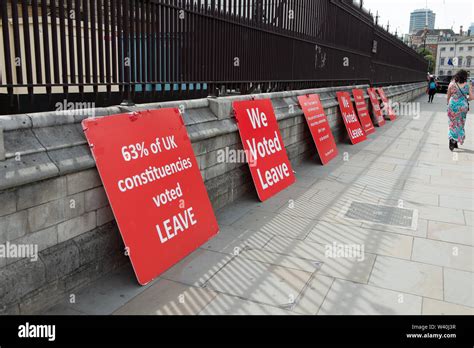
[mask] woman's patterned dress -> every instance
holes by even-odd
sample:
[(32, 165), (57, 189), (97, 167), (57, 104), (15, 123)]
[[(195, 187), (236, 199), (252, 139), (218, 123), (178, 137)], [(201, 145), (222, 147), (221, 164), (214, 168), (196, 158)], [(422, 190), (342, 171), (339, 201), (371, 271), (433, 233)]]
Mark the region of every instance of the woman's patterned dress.
[[(449, 139), (456, 141), (461, 145), (463, 144), (465, 137), (465, 132), (464, 128), (467, 114), (468, 110), (468, 102), (466, 98), (470, 97), (469, 96), (469, 83), (466, 83), (460, 90), (454, 82), (449, 85), (449, 91), (451, 92), (451, 96), (448, 107), (449, 129), (448, 133)], [(461, 94), (464, 93), (465, 97)]]

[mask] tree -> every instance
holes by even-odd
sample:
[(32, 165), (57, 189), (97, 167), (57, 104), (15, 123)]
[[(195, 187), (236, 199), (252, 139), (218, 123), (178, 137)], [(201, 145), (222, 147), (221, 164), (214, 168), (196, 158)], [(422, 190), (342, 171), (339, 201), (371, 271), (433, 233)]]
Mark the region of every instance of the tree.
[(428, 63), (428, 71), (435, 71), (436, 66), (436, 62), (432, 52), (428, 49), (423, 47), (419, 49), (418, 52), (423, 55), (425, 59)]

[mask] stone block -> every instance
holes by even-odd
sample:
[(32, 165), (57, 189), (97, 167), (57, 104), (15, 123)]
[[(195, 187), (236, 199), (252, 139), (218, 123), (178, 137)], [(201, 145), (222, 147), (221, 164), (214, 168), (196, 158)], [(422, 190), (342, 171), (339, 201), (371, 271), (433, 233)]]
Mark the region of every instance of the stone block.
[(51, 282), (71, 273), (80, 266), (80, 258), (79, 249), (73, 241), (66, 241), (45, 250), (40, 253), (40, 257), (44, 264), (46, 277), (47, 282)]
[(28, 232), (27, 221), (27, 211), (22, 211), (16, 213), (0, 217), (0, 244), (17, 239), (23, 236)]
[[(52, 227), (36, 232), (28, 234), (22, 237), (11, 242), (17, 245), (32, 245), (36, 247), (38, 252), (42, 251), (55, 245), (58, 243), (57, 230), (57, 226), (52, 226)], [(23, 258), (7, 258), (7, 264), (15, 262)]]
[(96, 227), (97, 218), (96, 217), (96, 213), (97, 212), (93, 211), (79, 216), (75, 218), (61, 223), (57, 226), (58, 230), (58, 242), (61, 243), (68, 240), (76, 237), (82, 234), (92, 230)]
[(20, 313), (18, 304), (14, 304), (12, 305), (6, 305), (0, 306), (0, 315), (19, 315)]
[(37, 128), (33, 129), (33, 131), (36, 137), (47, 150), (51, 150), (56, 149), (69, 147), (86, 144), (87, 142), (82, 129), (78, 128), (76, 124), (69, 124), (65, 125), (62, 125), (50, 127)]
[(83, 170), (89, 169), (95, 167), (95, 162), (89, 149), (88, 145), (80, 145), (82, 146), (77, 146), (50, 151), (49, 154), (50, 157), (59, 170), (62, 176), (63, 175)]
[(25, 114), (19, 114), (17, 115), (10, 115), (0, 116), (0, 128), (3, 128), (4, 131), (9, 131), (18, 129), (31, 128), (32, 124), (31, 120), (29, 116)]
[(56, 200), (63, 197), (66, 197), (67, 193), (66, 182), (66, 177), (60, 177), (47, 180), (29, 185), (23, 186), (18, 189), (18, 210), (22, 210), (45, 203)]
[(17, 196), (17, 191), (15, 190), (6, 190), (8, 191), (0, 192), (0, 217), (6, 215), (16, 212)]
[(100, 177), (96, 168), (91, 169), (67, 175), (67, 189), (69, 195), (88, 190), (102, 185)]
[(39, 260), (35, 262), (32, 262), (28, 259), (24, 259), (7, 266), (0, 270), (0, 305), (7, 305), (18, 301), (18, 299), (40, 287), (46, 282), (44, 264)]
[(36, 153), (34, 154), (21, 156), (21, 160), (16, 160), (14, 157), (3, 161), (0, 167), (0, 190), (3, 190), (42, 180), (56, 176), (59, 174), (58, 168), (51, 160), (46, 153)]
[(25, 297), (20, 300), (19, 306), (20, 314), (23, 315), (29, 315), (42, 314), (41, 312), (48, 307), (54, 305), (58, 300), (64, 293), (64, 283), (59, 281), (54, 281), (43, 286), (26, 295)]
[(82, 265), (95, 261), (104, 257), (121, 249), (121, 241), (118, 229), (113, 223), (109, 223), (94, 230), (83, 234), (73, 239), (80, 251), (80, 260)]
[(100, 276), (100, 266), (98, 260), (97, 260), (87, 264), (83, 265), (78, 268), (63, 278), (64, 285), (65, 287), (65, 291), (73, 293), (81, 288), (85, 285), (93, 281)]
[(4, 135), (5, 156), (8, 158), (14, 157), (19, 155), (22, 156), (33, 153), (46, 151), (44, 147), (38, 140), (31, 129), (19, 129), (3, 133)]
[(72, 112), (66, 110), (64, 111), (52, 111), (36, 113), (28, 114), (31, 120), (32, 127), (37, 128), (55, 126), (74, 123), (74, 116)]
[(30, 231), (37, 231), (81, 215), (84, 213), (84, 193), (81, 193), (74, 195), (57, 200), (34, 207), (27, 210), (28, 214), (28, 226)]
[(97, 213), (97, 226), (101, 226), (112, 221), (114, 221), (115, 218), (112, 209), (111, 210), (110, 206), (106, 206), (97, 210), (96, 215)]
[(103, 187), (98, 187), (91, 190), (85, 191), (85, 211), (88, 212), (107, 206), (109, 204), (107, 196)]

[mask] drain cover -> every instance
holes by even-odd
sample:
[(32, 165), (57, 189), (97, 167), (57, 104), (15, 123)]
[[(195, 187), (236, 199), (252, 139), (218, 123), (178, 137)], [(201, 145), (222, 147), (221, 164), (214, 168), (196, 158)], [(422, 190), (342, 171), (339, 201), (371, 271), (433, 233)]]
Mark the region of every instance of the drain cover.
[(418, 217), (418, 211), (413, 209), (402, 208), (391, 206), (386, 206), (354, 201), (353, 201), (344, 209), (343, 214), (344, 218), (369, 222), (408, 229), (416, 230)]

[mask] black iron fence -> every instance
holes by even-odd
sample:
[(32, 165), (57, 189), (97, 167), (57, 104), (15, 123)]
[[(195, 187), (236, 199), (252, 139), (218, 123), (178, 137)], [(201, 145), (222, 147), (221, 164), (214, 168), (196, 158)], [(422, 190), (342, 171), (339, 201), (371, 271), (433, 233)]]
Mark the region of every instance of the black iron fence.
[(0, 55), (0, 113), (28, 112), (53, 109), (58, 102), (90, 101), (101, 107), (126, 101), (140, 102), (191, 98), (221, 93), (250, 93), (254, 91), (272, 91), (343, 84), (366, 83), (377, 85), (406, 83), (425, 80), (427, 65), (421, 56), (374, 22), (374, 18), (351, 1), (337, 0), (0, 0), (0, 46), (3, 51)]

